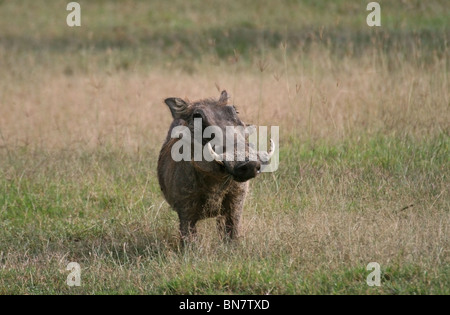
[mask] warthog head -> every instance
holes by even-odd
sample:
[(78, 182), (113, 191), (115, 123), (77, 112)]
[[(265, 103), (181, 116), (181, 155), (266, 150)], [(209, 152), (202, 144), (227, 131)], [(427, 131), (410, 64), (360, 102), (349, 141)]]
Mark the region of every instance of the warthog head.
[(178, 127), (189, 129), (188, 133), (183, 133), (183, 143), (189, 145), (191, 154), (183, 152), (190, 160), (194, 160), (196, 167), (205, 172), (220, 174), (232, 177), (236, 182), (244, 182), (257, 176), (263, 167), (269, 163), (274, 151), (274, 144), (271, 139), (271, 147), (269, 152), (255, 150), (253, 145), (248, 142), (249, 136), (254, 130), (254, 126), (247, 126), (239, 117), (235, 106), (227, 104), (229, 97), (226, 91), (222, 91), (219, 100), (207, 99), (196, 102), (191, 102), (178, 98), (169, 98), (164, 101), (169, 107), (175, 122), (169, 132)]

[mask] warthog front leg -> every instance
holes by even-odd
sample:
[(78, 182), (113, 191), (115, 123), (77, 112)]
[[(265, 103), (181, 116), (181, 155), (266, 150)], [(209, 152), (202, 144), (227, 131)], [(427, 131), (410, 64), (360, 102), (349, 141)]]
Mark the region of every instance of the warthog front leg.
[(180, 230), (181, 240), (183, 243), (192, 241), (196, 236), (197, 232), (196, 225), (197, 221), (195, 220), (188, 220), (180, 218)]
[(245, 197), (245, 193), (238, 195), (230, 195), (226, 196), (222, 204), (223, 210), (223, 215), (217, 218), (217, 222), (218, 228), (220, 233), (224, 239), (229, 239), (233, 240), (239, 237), (240, 227), (240, 222), (241, 216), (243, 209)]
[(239, 218), (236, 218), (230, 215), (224, 215), (226, 216), (221, 216), (217, 217), (217, 226), (219, 233), (224, 240), (229, 240), (236, 239), (239, 235)]
[(222, 201), (223, 217), (224, 218), (218, 219), (219, 229), (225, 239), (229, 239), (233, 240), (238, 238), (240, 233), (240, 222), (245, 200), (248, 189), (248, 182), (234, 186), (228, 193)]

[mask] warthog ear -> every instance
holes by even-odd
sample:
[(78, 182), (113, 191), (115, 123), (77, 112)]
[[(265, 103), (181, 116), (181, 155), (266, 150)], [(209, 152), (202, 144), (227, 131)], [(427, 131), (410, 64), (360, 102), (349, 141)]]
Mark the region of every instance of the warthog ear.
[(174, 119), (176, 119), (181, 118), (181, 117), (187, 110), (189, 106), (188, 105), (185, 101), (179, 98), (169, 98), (165, 99), (165, 102), (168, 106), (171, 112)]
[(223, 90), (221, 93), (219, 100), (219, 103), (223, 105), (227, 105), (228, 101), (228, 100), (230, 97), (226, 91), (227, 90)]

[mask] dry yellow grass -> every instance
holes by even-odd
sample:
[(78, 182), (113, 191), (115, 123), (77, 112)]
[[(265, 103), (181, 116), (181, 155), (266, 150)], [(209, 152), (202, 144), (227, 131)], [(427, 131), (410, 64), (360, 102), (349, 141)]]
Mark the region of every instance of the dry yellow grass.
[(326, 54), (318, 56), (307, 71), (297, 66), (285, 68), (274, 61), (267, 60), (268, 68), (261, 72), (256, 64), (248, 70), (234, 70), (232, 65), (203, 67), (194, 75), (157, 69), (147, 73), (136, 73), (121, 72), (110, 74), (100, 72), (89, 75), (69, 76), (51, 71), (35, 73), (17, 81), (8, 75), (2, 83), (2, 104), (0, 111), (0, 122), (3, 144), (40, 146), (54, 148), (112, 143), (132, 149), (149, 145), (158, 145), (164, 137), (165, 130), (170, 123), (170, 116), (163, 102), (164, 97), (175, 96), (196, 99), (218, 95), (217, 87), (228, 90), (245, 120), (262, 125), (278, 125), (283, 134), (308, 139), (341, 140), (361, 133), (372, 134), (379, 132), (390, 134), (399, 133), (421, 138), (449, 131), (449, 86), (446, 59), (438, 60), (424, 71), (416, 66), (404, 63), (393, 73), (382, 64), (381, 57), (374, 50), (373, 55), (357, 59), (345, 59), (335, 66)]

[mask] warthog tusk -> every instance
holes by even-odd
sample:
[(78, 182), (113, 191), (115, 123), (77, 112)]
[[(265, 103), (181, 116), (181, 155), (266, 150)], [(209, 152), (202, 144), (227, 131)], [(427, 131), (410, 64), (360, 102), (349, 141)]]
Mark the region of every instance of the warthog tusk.
[(268, 163), (272, 157), (275, 151), (275, 144), (273, 140), (271, 138), (270, 143), (271, 143), (270, 147), (270, 149), (268, 152), (264, 151), (257, 152), (260, 158), (262, 163)]
[(212, 147), (210, 142), (208, 142), (207, 145), (209, 152), (213, 158), (216, 162), (222, 165), (224, 165), (223, 160), (222, 162), (222, 157), (218, 154), (216, 153)]

